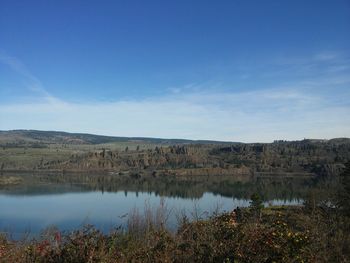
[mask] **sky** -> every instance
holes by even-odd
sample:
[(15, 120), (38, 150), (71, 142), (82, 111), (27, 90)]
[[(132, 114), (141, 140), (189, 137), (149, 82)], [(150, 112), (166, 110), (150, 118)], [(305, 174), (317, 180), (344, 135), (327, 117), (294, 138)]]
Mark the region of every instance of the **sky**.
[(274, 0), (184, 1), (133, 1), (92, 0), (77, 1), (37, 1), (1, 0), (0, 5), (0, 130), (31, 129), (91, 133), (104, 135), (199, 139), (250, 142), (270, 142), (274, 140), (298, 140), (306, 138), (328, 139), (338, 137), (350, 137), (350, 0), (300, 0), (280, 1)]

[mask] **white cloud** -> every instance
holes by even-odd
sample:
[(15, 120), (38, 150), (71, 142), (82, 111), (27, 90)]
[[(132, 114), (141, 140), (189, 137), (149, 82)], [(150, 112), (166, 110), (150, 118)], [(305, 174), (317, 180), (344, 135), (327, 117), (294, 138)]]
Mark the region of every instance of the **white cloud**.
[[(288, 139), (350, 137), (350, 105), (345, 98), (349, 98), (349, 93), (334, 92), (333, 88), (341, 84), (343, 88), (349, 85), (350, 81), (346, 75), (323, 76), (298, 81), (273, 88), (267, 88), (245, 91), (234, 91), (230, 89), (225, 90), (212, 85), (210, 89), (204, 85), (192, 84), (168, 89), (170, 94), (160, 97), (151, 97), (147, 99), (123, 100), (117, 100), (113, 102), (96, 102), (74, 103), (54, 97), (46, 90), (38, 79), (17, 59), (4, 56), (0, 56), (0, 60), (9, 66), (26, 80), (28, 87), (40, 97), (34, 101), (28, 101), (24, 103), (7, 103), (0, 105), (0, 130), (17, 129), (59, 130), (71, 132), (81, 132), (121, 136), (141, 136), (171, 138), (208, 139), (249, 142), (268, 142), (277, 139)], [(325, 60), (326, 56), (320, 57)], [(222, 87), (221, 83), (217, 85)]]
[(17, 129), (21, 128), (49, 130), (61, 130), (73, 132), (85, 132), (101, 134), (124, 136), (142, 136), (172, 138), (210, 139), (252, 142), (253, 141), (270, 141), (277, 139), (328, 138), (350, 136), (350, 108), (343, 106), (327, 106), (326, 99), (301, 93), (296, 90), (265, 90), (236, 93), (201, 93), (176, 96), (172, 96), (136, 101), (121, 101), (101, 103), (71, 103), (58, 100), (49, 101), (45, 99), (39, 103), (0, 105), (0, 129)]

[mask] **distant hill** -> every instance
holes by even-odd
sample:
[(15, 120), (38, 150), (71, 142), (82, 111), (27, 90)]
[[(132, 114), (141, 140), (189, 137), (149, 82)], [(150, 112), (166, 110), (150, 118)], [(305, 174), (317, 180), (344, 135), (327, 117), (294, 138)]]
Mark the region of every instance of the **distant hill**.
[[(0, 129), (0, 146), (6, 145), (17, 144), (21, 146), (28, 144), (32, 146), (34, 145), (47, 144), (68, 144), (77, 145), (86, 144), (91, 145), (111, 143), (137, 143), (160, 144), (170, 145), (179, 144), (244, 144), (239, 142), (218, 141), (210, 140), (200, 140), (178, 139), (151, 138), (149, 137), (130, 137), (110, 136), (81, 133), (73, 133), (58, 131), (25, 130), (17, 130), (1, 131)], [(303, 142), (308, 143), (319, 143), (326, 142), (336, 144), (350, 143), (350, 138), (335, 138), (330, 140), (320, 139), (304, 139)], [(277, 140), (273, 143), (290, 143), (290, 141)]]
[(278, 140), (271, 143), (245, 143), (174, 139), (147, 138), (141, 137), (123, 137), (103, 136), (88, 134), (60, 132), (54, 131), (18, 130), (11, 131), (0, 131), (0, 170), (4, 171), (8, 170), (79, 171), (104, 171), (117, 173), (127, 171), (137, 174), (169, 174), (193, 176), (198, 175), (286, 174), (301, 174), (338, 175), (346, 162), (350, 161), (350, 138), (338, 138), (329, 140), (315, 139), (307, 139), (299, 141), (290, 141)]
[(144, 143), (167, 144), (189, 144), (187, 143), (196, 144), (208, 143), (213, 144), (222, 144), (227, 142), (204, 140), (169, 139), (156, 138), (138, 137), (120, 137), (99, 135), (80, 133), (72, 133), (57, 131), (50, 131), (28, 130), (11, 130), (9, 131), (0, 131), (0, 145), (17, 143), (18, 144), (87, 144), (99, 144), (121, 142), (137, 142)]

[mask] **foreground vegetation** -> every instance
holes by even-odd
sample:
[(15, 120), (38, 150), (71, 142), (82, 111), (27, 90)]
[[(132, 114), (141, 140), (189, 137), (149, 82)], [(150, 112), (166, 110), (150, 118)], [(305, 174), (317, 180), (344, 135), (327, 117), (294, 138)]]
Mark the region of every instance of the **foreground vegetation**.
[(3, 236), (0, 240), (0, 262), (7, 262), (347, 262), (350, 258), (349, 243), (349, 221), (336, 215), (325, 214), (322, 210), (307, 211), (303, 208), (283, 208), (263, 209), (261, 216), (256, 214), (253, 209), (227, 213), (214, 217), (209, 220), (200, 220), (190, 223), (185, 218), (175, 235), (160, 225), (156, 225), (152, 222), (146, 223), (135, 218), (130, 223), (128, 231), (117, 230), (107, 235), (102, 233), (90, 226), (66, 235), (62, 235), (56, 231), (50, 231), (37, 240), (19, 242), (9, 241)]
[(127, 229), (116, 229), (107, 235), (90, 226), (68, 234), (63, 234), (54, 229), (48, 230), (39, 238), (32, 240), (12, 241), (5, 236), (0, 237), (0, 262), (7, 262), (350, 262), (350, 165), (348, 165), (341, 177), (340, 184), (335, 195), (331, 195), (321, 200), (316, 200), (311, 194), (304, 207), (281, 207), (263, 208), (259, 195), (255, 194), (251, 196), (251, 207), (244, 209), (239, 209), (222, 214), (215, 214), (209, 219), (203, 220), (198, 216), (191, 222), (184, 216), (179, 216), (179, 226), (175, 234), (165, 228), (166, 222), (168, 216), (166, 206), (162, 203), (160, 208), (152, 212), (146, 209), (142, 216), (137, 210), (129, 215)]

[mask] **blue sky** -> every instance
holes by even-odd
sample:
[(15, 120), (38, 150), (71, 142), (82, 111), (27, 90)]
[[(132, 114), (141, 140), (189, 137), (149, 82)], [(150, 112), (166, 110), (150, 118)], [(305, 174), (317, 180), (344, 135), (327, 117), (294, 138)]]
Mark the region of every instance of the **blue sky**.
[(251, 142), (268, 142), (277, 139), (288, 139), (350, 137), (350, 1), (321, 1), (120, 1), (5, 1), (0, 1), (0, 130), (25, 129), (60, 130), (122, 136), (140, 136), (174, 138), (209, 139)]

